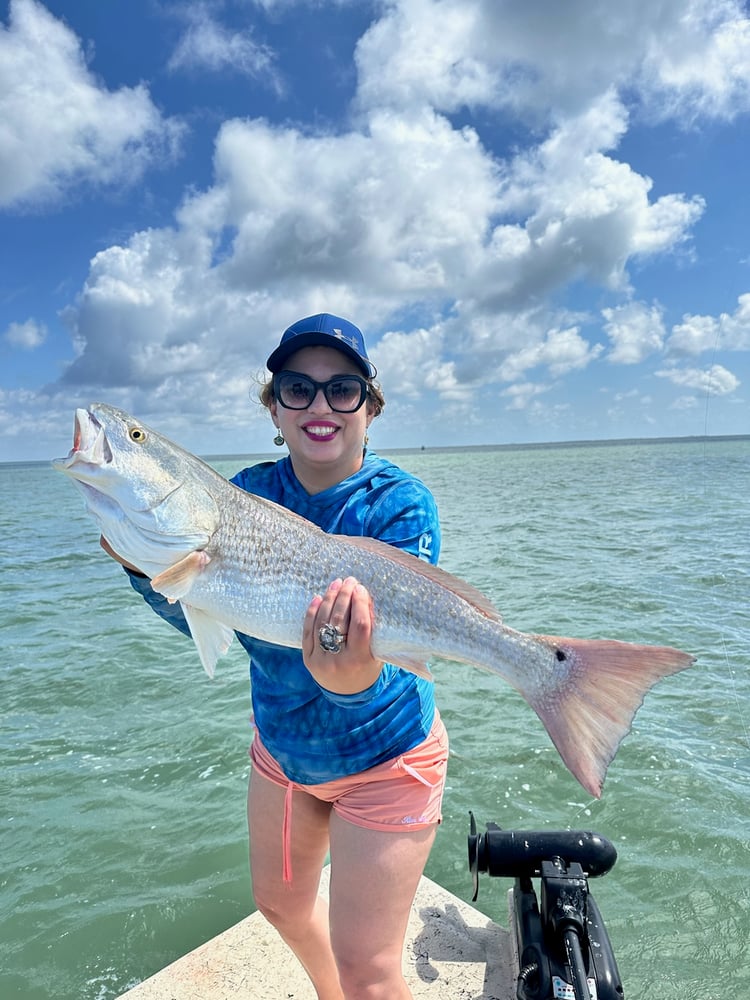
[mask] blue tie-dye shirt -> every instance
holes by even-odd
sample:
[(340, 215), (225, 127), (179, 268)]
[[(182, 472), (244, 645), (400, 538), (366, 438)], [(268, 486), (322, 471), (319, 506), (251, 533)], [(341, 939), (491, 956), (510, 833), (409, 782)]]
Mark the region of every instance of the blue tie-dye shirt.
[[(429, 732), (434, 714), (433, 684), (386, 663), (375, 685), (356, 695), (337, 695), (320, 687), (305, 667), (299, 650), (271, 644), (237, 632), (239, 640), (250, 655), (251, 692), (255, 722), (263, 742), (291, 780), (304, 784), (319, 783), (358, 773), (401, 754), (419, 744)], [(367, 451), (361, 469), (351, 477), (321, 493), (310, 496), (296, 478), (289, 458), (255, 465), (238, 473), (231, 481), (244, 490), (281, 504), (331, 533), (374, 537), (436, 564), (440, 547), (440, 530), (435, 500), (424, 484), (389, 461)], [(145, 578), (130, 574), (132, 584), (159, 614), (189, 636), (189, 630), (180, 609), (154, 592)]]

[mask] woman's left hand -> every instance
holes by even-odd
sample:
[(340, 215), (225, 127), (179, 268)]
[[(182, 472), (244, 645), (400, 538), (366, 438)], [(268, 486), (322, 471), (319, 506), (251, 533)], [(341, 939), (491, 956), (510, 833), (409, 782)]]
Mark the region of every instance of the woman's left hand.
[[(302, 653), (305, 665), (320, 686), (334, 693), (343, 695), (359, 693), (374, 684), (384, 664), (373, 656), (370, 647), (373, 623), (373, 605), (368, 591), (353, 576), (343, 580), (339, 579), (332, 582), (323, 597), (316, 596), (309, 606), (303, 625)], [(346, 638), (338, 653), (326, 652), (319, 643), (319, 630), (326, 625), (334, 626)]]

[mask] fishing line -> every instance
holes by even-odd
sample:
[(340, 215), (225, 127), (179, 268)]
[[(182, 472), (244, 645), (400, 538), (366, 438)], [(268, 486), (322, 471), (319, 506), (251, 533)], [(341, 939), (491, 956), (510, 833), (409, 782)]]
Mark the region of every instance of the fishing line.
[[(715, 367), (721, 333), (720, 325), (718, 323), (709, 368), (706, 373), (704, 419), (703, 450), (703, 488), (704, 500), (709, 500), (709, 494), (707, 488), (708, 465), (707, 458), (709, 415), (710, 402), (712, 394), (712, 382), (711, 373)], [(745, 719), (742, 702), (739, 693), (736, 673), (733, 668), (727, 649), (725, 633), (722, 626), (719, 638), (729, 676), (731, 681), (732, 691), (737, 709), (740, 726), (743, 732), (746, 745), (750, 750), (750, 726)], [(720, 607), (716, 592), (715, 575), (712, 571), (710, 585), (712, 602), (716, 607)]]

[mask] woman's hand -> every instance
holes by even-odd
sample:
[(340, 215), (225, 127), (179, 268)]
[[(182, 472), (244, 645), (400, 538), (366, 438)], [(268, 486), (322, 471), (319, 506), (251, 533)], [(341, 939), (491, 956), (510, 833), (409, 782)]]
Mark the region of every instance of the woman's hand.
[[(345, 695), (359, 693), (374, 684), (384, 664), (372, 656), (370, 647), (373, 623), (373, 605), (368, 591), (353, 577), (333, 581), (323, 597), (316, 596), (310, 604), (304, 621), (302, 647), (304, 663), (318, 684), (333, 693)], [(319, 643), (319, 629), (326, 624), (336, 627), (346, 639), (338, 653), (326, 652)]]

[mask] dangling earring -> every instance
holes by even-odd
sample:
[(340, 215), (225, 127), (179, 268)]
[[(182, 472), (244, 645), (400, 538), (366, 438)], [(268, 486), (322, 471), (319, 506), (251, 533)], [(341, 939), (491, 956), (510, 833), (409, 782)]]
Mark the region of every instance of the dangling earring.
[(280, 447), (285, 444), (285, 440), (280, 430), (277, 427), (277, 432), (275, 437), (273, 438), (273, 442), (276, 446)]
[(366, 432), (365, 434), (363, 443), (365, 448), (368, 445), (369, 441), (369, 436)]

